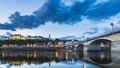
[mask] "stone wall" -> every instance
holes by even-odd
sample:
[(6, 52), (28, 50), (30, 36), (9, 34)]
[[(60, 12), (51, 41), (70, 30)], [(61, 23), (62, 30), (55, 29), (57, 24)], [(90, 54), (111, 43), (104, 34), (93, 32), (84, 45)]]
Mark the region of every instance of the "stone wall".
[(111, 44), (111, 52), (120, 52), (120, 40), (116, 41), (113, 41)]

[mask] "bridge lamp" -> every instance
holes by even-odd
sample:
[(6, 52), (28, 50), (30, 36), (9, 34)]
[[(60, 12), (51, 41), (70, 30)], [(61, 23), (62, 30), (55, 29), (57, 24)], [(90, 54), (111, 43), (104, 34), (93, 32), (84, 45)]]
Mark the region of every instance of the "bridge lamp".
[(110, 24), (112, 27), (112, 34), (114, 30), (114, 28), (115, 20), (114, 22), (113, 20)]
[(85, 38), (85, 33), (83, 33), (83, 38)]
[(73, 45), (74, 42), (74, 39), (71, 40)]

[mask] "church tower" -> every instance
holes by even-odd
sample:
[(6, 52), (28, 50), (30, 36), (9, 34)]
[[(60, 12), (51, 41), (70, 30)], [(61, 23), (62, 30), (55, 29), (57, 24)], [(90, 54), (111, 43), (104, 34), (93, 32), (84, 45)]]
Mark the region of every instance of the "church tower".
[(49, 35), (49, 40), (52, 40), (50, 33)]

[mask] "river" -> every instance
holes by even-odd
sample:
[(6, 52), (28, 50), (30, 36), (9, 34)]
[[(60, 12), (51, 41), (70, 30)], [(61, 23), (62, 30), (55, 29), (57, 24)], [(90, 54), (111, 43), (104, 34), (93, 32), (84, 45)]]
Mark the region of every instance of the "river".
[(50, 51), (0, 51), (0, 68), (63, 68), (61, 67), (68, 68), (101, 68), (105, 67), (110, 68), (120, 68), (119, 65), (120, 67), (120, 54), (118, 53), (102, 52), (66, 52)]

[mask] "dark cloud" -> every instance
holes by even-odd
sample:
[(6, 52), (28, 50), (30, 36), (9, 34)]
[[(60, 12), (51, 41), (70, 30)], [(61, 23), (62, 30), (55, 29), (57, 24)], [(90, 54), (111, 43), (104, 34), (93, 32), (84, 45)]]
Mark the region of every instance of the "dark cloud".
[(10, 30), (15, 31), (15, 27), (14, 27), (10, 24), (7, 22), (3, 24), (0, 23), (0, 29), (6, 30)]
[(43, 25), (43, 23), (38, 22), (35, 17), (36, 16), (32, 15), (27, 16), (29, 15), (21, 16), (19, 12), (14, 12), (16, 13), (12, 14), (11, 15), (9, 18), (11, 23), (7, 23), (9, 22), (2, 24), (0, 24), (0, 29), (10, 30), (14, 31), (18, 28), (21, 29), (25, 28), (23, 29), (28, 28), (30, 29), (38, 27), (39, 25)]
[(78, 1), (75, 1), (71, 6), (67, 6), (62, 2), (60, 1), (62, 0), (47, 0), (47, 2), (39, 9), (35, 11), (34, 11), (32, 15), (23, 15), (23, 16), (18, 12), (16, 12), (9, 17), (10, 21), (9, 23), (0, 24), (0, 29), (10, 30), (23, 29), (31, 29), (36, 28), (41, 25), (45, 25), (45, 23), (50, 22), (62, 24), (66, 24), (71, 25), (76, 24), (76, 23), (81, 21), (83, 16), (85, 16), (90, 19), (94, 19), (99, 20), (103, 19), (108, 18), (119, 13), (120, 9), (119, 7), (120, 5), (120, 0), (116, 0), (112, 1), (112, 0), (108, 2), (102, 3), (96, 4), (98, 5), (92, 5), (95, 4), (96, 0), (86, 0), (82, 2)]
[(30, 29), (38, 27), (40, 24), (42, 24), (42, 23), (38, 23), (38, 22), (35, 17), (36, 16), (32, 15), (27, 16), (29, 15), (21, 16), (19, 12), (16, 12), (9, 17), (9, 18), (11, 22), (10, 25), (14, 26), (13, 27), (22, 29), (23, 28), (30, 28)]
[(120, 0), (110, 0), (110, 1), (103, 3), (97, 4), (99, 5), (95, 5), (89, 9), (91, 9), (92, 10), (88, 10), (85, 14), (88, 18), (93, 19), (97, 19), (98, 20), (102, 19), (106, 19), (110, 17), (119, 13), (120, 11), (120, 6), (119, 8), (120, 4), (119, 5), (120, 1)]
[(95, 2), (95, 0), (90, 1), (92, 0), (87, 0), (83, 2), (77, 1), (72, 5), (70, 6), (63, 5), (65, 4), (60, 1), (62, 0), (47, 0), (49, 1), (45, 4), (44, 4), (42, 8), (34, 12), (34, 13), (37, 18), (37, 19), (41, 21), (41, 20), (45, 22), (50, 21), (54, 22), (54, 23), (58, 22), (60, 24), (67, 24), (72, 25), (76, 23), (77, 22), (82, 20), (82, 16), (87, 9), (88, 9), (91, 4)]

